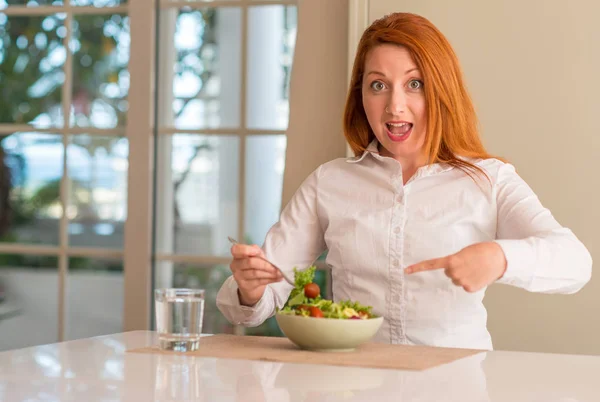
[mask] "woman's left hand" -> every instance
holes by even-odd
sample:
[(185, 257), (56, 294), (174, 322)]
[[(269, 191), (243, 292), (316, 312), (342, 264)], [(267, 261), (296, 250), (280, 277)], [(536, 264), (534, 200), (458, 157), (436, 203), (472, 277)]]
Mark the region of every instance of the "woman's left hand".
[(446, 274), (452, 281), (455, 285), (463, 287), (466, 292), (475, 292), (494, 282), (503, 276), (505, 272), (507, 263), (504, 253), (500, 246), (494, 242), (483, 242), (471, 245), (454, 254), (445, 257), (428, 260), (413, 265), (406, 268), (405, 273), (410, 274), (429, 270), (444, 269)]

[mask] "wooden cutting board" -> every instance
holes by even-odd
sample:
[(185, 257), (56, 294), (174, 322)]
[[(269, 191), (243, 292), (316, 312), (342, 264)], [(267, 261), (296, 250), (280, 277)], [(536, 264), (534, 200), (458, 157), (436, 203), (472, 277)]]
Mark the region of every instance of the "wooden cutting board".
[(295, 363), (372, 368), (407, 370), (424, 370), (447, 363), (482, 352), (481, 350), (431, 347), (426, 346), (393, 345), (378, 343), (367, 343), (362, 345), (353, 352), (315, 352), (300, 349), (286, 338), (250, 336), (239, 336), (224, 334), (218, 334), (201, 338), (199, 349), (191, 352), (175, 352), (162, 350), (157, 346), (128, 350), (129, 353), (173, 354), (203, 357)]

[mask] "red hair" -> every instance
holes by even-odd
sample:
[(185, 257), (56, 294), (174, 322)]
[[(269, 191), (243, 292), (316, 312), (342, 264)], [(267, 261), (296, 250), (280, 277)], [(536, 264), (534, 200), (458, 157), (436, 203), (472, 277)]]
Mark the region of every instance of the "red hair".
[(463, 160), (458, 157), (487, 159), (493, 157), (487, 153), (480, 139), (476, 114), (470, 97), (466, 89), (457, 56), (445, 36), (426, 18), (411, 13), (394, 13), (375, 21), (364, 32), (359, 43), (353, 67), (350, 85), (345, 107), (343, 124), (345, 136), (353, 152), (357, 156), (363, 153), (375, 136), (368, 122), (362, 102), (362, 84), (367, 54), (375, 47), (382, 44), (392, 44), (404, 47), (408, 50), (423, 76), (427, 118), (427, 127), (424, 147), (429, 163), (445, 163), (460, 169), (471, 176), (476, 172), (485, 174), (482, 169), (469, 162)]

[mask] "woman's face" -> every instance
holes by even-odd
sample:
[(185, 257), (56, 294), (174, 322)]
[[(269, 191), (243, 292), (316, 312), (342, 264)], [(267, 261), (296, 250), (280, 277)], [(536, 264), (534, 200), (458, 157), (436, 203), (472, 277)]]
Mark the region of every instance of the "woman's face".
[(382, 155), (392, 157), (404, 164), (421, 164), (424, 156), (423, 149), (426, 133), (426, 107), (422, 76), (410, 54), (404, 47), (388, 44), (383, 44), (374, 48), (367, 54), (362, 85), (362, 98), (365, 111), (369, 124), (382, 147), (380, 151)]

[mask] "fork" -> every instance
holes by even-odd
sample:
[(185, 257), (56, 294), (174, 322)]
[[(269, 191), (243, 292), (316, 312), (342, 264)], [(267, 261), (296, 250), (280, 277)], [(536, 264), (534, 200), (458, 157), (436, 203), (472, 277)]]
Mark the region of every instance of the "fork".
[[(263, 257), (257, 256), (255, 257), (259, 258), (266, 262), (270, 264), (274, 267), (279, 270), (284, 278), (290, 285), (295, 286), (295, 285), (294, 281), (290, 279), (288, 275), (284, 271), (274, 264)], [(241, 244), (236, 240), (229, 236), (228, 235), (228, 240), (233, 244)]]

